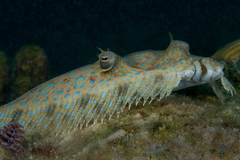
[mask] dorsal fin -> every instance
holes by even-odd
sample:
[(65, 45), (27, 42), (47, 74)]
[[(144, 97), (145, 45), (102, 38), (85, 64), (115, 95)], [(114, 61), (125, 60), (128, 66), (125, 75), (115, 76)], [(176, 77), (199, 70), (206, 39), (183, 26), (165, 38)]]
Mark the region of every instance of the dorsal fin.
[(170, 31), (169, 33), (170, 39), (170, 44), (173, 40), (173, 37)]
[(101, 52), (101, 53), (104, 52), (101, 48), (97, 47)]
[(174, 59), (178, 61), (181, 58), (185, 58), (189, 57), (190, 53), (189, 52), (189, 44), (183, 41), (178, 40), (174, 40), (172, 35), (169, 31), (170, 40), (171, 40), (170, 44), (165, 51), (165, 54), (168, 55), (168, 58), (171, 58), (173, 61)]

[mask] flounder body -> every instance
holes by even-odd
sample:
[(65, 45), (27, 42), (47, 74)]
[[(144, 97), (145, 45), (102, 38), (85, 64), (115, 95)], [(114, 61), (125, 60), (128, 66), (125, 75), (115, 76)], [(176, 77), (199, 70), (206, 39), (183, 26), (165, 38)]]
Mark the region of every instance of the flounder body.
[(180, 80), (177, 74), (177, 66), (172, 66), (167, 69), (159, 68), (152, 69), (148, 71), (147, 70), (135, 68), (128, 65), (123, 58), (110, 51), (103, 51), (99, 56), (99, 63), (96, 63), (82, 67), (57, 77), (42, 84), (34, 88), (25, 94), (13, 101), (0, 107), (0, 126), (2, 127), (11, 122), (16, 122), (22, 125), (27, 134), (42, 131), (54, 134), (58, 134), (59, 132), (70, 131), (77, 127), (87, 126), (91, 122), (96, 122), (99, 118), (102, 122), (106, 118), (110, 119), (115, 111), (118, 117), (120, 113), (128, 103), (130, 108), (134, 101), (138, 103), (141, 98), (143, 98), (145, 103), (151, 97), (151, 101), (160, 94), (159, 99), (168, 96), (175, 87), (179, 84)]
[[(173, 91), (194, 85), (198, 85), (204, 83), (211, 83), (220, 78), (225, 89), (230, 91), (233, 95), (235, 91), (232, 85), (227, 81), (223, 75), (223, 64), (208, 58), (199, 57), (190, 55), (189, 51), (189, 46), (186, 42), (172, 40), (170, 46), (164, 51), (152, 51), (149, 55), (144, 52), (140, 54), (135, 53), (128, 56), (126, 60), (111, 51), (101, 51), (99, 58), (99, 62), (79, 68), (48, 81), (34, 88), (25, 94), (13, 101), (0, 107), (0, 127), (12, 122), (16, 122), (22, 125), (27, 133), (41, 132), (39, 131), (49, 132), (54, 135), (60, 132), (70, 131), (77, 127), (87, 126), (91, 122), (96, 122), (99, 118), (102, 122), (106, 118), (110, 119), (116, 111), (118, 117), (128, 103), (130, 109), (133, 102), (138, 103), (142, 97), (145, 103), (150, 98), (150, 102), (158, 96), (160, 101), (164, 97), (168, 96)], [(133, 58), (138, 56), (143, 58)]]

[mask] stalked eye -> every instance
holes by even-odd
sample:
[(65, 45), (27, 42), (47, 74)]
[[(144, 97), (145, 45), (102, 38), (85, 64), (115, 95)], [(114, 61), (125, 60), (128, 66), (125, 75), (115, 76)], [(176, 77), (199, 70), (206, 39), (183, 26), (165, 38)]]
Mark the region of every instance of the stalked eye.
[(104, 51), (100, 49), (101, 53), (102, 54), (98, 55), (99, 59), (99, 68), (100, 72), (106, 72), (110, 70), (111, 70), (115, 63), (115, 61), (117, 57), (117, 56), (114, 52), (108, 51)]
[(109, 58), (107, 57), (101, 57), (101, 62), (108, 62), (109, 60)]

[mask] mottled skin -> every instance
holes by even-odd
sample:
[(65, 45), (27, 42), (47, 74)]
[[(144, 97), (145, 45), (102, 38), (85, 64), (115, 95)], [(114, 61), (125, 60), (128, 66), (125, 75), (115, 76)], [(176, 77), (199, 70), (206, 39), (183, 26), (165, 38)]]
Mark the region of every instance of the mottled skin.
[[(110, 51), (101, 51), (98, 63), (91, 64), (72, 71), (57, 77), (38, 86), (28, 92), (17, 99), (5, 105), (0, 108), (0, 127), (14, 121), (19, 123), (23, 126), (26, 133), (32, 133), (41, 131), (53, 133), (54, 135), (60, 132), (70, 131), (77, 127), (87, 126), (91, 122), (96, 122), (99, 118), (102, 122), (106, 118), (110, 119), (115, 112), (119, 115), (128, 103), (130, 108), (134, 101), (138, 103), (142, 97), (145, 103), (150, 97), (150, 102), (159, 95), (159, 100), (164, 97), (168, 96), (174, 90), (185, 88), (194, 85), (205, 83), (211, 83), (220, 78), (224, 87), (232, 93), (235, 91), (232, 85), (224, 78), (222, 70), (224, 66), (220, 63), (207, 58), (199, 57), (190, 55), (189, 51), (189, 45), (184, 42), (172, 40), (170, 46), (164, 51), (152, 51), (146, 55), (147, 51), (145, 52), (131, 54), (126, 61), (121, 57)], [(138, 57), (142, 58), (141, 61)]]
[(189, 48), (189, 44), (185, 42), (177, 40), (173, 40), (171, 33), (170, 35), (171, 40), (170, 44), (165, 51), (159, 50), (149, 50), (145, 51), (135, 52), (124, 57), (125, 58), (127, 63), (132, 66), (138, 68), (144, 69), (146, 70), (158, 68), (163, 68), (182, 60), (184, 60), (190, 57)]
[(88, 65), (59, 76), (36, 87), (12, 102), (1, 107), (0, 122), (1, 127), (13, 121), (17, 122), (23, 126), (26, 133), (32, 133), (42, 131), (46, 132), (49, 131), (53, 134), (57, 134), (64, 131), (70, 131), (76, 127), (81, 127), (85, 124), (86, 125), (91, 121), (97, 121), (100, 117), (101, 121), (106, 117), (111, 118), (114, 112), (117, 112), (117, 117), (126, 105), (128, 102), (129, 108), (134, 100), (137, 102), (142, 98), (146, 101), (150, 97), (152, 101), (157, 95), (161, 95), (159, 99), (169, 95), (174, 87), (177, 86), (180, 81), (179, 77), (177, 77), (177, 70), (172, 67), (166, 70), (160, 69), (154, 69), (148, 71), (131, 67), (127, 65), (123, 59), (112, 52), (108, 51), (102, 52), (99, 57), (101, 58), (101, 55), (109, 55), (110, 58), (113, 54), (114, 62), (111, 68), (106, 67), (106, 72), (99, 72), (100, 67), (99, 63)]

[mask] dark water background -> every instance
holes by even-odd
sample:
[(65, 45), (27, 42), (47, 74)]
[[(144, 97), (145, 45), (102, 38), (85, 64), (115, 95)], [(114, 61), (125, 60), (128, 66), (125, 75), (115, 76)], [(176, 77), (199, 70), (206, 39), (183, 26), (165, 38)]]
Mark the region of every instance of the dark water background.
[(84, 65), (95, 62), (97, 59), (96, 55), (99, 53), (96, 46), (106, 50), (107, 48), (123, 56), (129, 53), (149, 49), (163, 50), (168, 46), (169, 42), (168, 32), (171, 31), (175, 39), (184, 40), (190, 44), (190, 53), (198, 55), (209, 56), (224, 45), (236, 39), (240, 39), (240, 1), (235, 0), (196, 0), (192, 1), (188, 0), (175, 1), (167, 0), (111, 0), (93, 1), (51, 0), (21, 0), (17, 1), (9, 0), (2, 0), (0, 6), (0, 49), (12, 57), (18, 48), (24, 45), (31, 44), (36, 44), (43, 48), (48, 56), (52, 72), (59, 74), (63, 73)]

